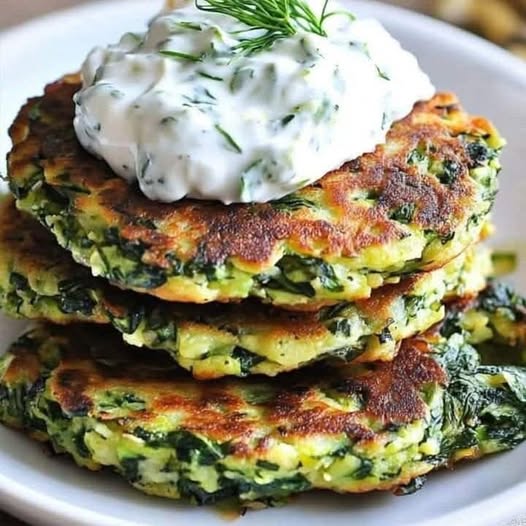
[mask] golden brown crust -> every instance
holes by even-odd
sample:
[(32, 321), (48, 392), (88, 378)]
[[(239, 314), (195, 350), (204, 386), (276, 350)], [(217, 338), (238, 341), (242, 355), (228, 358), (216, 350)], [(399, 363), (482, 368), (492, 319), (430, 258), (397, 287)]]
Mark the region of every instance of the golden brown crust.
[(377, 365), (373, 374), (365, 375), (357, 380), (353, 379), (346, 382), (342, 392), (361, 394), (366, 400), (365, 411), (384, 421), (389, 421), (399, 423), (407, 423), (421, 417), (425, 416), (425, 405), (419, 395), (419, 390), (426, 384), (436, 382), (444, 385), (447, 379), (446, 375), (436, 361), (425, 353), (429, 352), (428, 343), (414, 339), (404, 341), (397, 357), (391, 362), (383, 362)]
[[(24, 269), (24, 273), (26, 277), (37, 279), (39, 274), (47, 277), (53, 273), (59, 276), (63, 274), (70, 274), (74, 268), (76, 276), (81, 279), (90, 281), (90, 270), (76, 264), (66, 251), (57, 244), (55, 238), (50, 232), (43, 228), (31, 217), (16, 210), (13, 198), (4, 197), (0, 202), (0, 247), (7, 250), (16, 246), (16, 251), (11, 251), (9, 258), (14, 260), (14, 265)], [(1, 266), (8, 258), (4, 255), (0, 260)]]
[[(94, 418), (109, 419), (116, 417), (98, 408), (96, 398), (102, 394), (125, 389), (146, 402), (144, 409), (127, 410), (126, 422), (121, 422), (131, 429), (138, 427), (148, 427), (161, 418), (176, 415), (182, 428), (222, 442), (231, 442), (236, 456), (250, 455), (256, 440), (258, 451), (264, 449), (266, 444), (257, 442), (263, 424), (274, 430), (275, 436), (294, 438), (322, 435), (331, 436), (344, 434), (355, 441), (375, 440), (375, 431), (367, 425), (371, 418), (384, 423), (403, 424), (425, 417), (425, 405), (421, 396), (421, 388), (428, 383), (446, 384), (446, 373), (429, 354), (426, 342), (414, 339), (405, 341), (394, 361), (373, 364), (368, 367), (308, 370), (289, 374), (286, 378), (218, 381), (197, 383), (179, 372), (159, 367), (157, 372), (152, 373), (153, 358), (148, 360), (149, 372), (145, 373), (140, 361), (146, 357), (137, 351), (132, 366), (127, 362), (108, 368), (103, 362), (97, 363), (83, 355), (82, 344), (67, 352), (49, 380), (49, 389), (65, 411), (71, 414), (88, 412)], [(355, 411), (338, 408), (322, 393), (330, 391), (340, 394), (348, 400), (354, 397), (359, 405)], [(109, 332), (102, 345), (115, 345), (117, 355), (122, 347)], [(77, 341), (74, 336), (79, 329), (72, 327), (63, 333), (72, 341)]]
[[(45, 96), (39, 102), (43, 119), (33, 122), (28, 114), (35, 101), (26, 105), (10, 130), (15, 146), (10, 156), (10, 171), (13, 177), (27, 169), (28, 161), (37, 157), (44, 168), (47, 183), (60, 187), (61, 177), (67, 177), (67, 183), (88, 188), (93, 193), (76, 195), (74, 206), (101, 216), (107, 225), (118, 226), (124, 239), (142, 241), (149, 247), (143, 257), (144, 262), (163, 268), (170, 266), (167, 254), (176, 254), (181, 261), (199, 260), (215, 266), (231, 259), (242, 268), (256, 272), (266, 269), (281, 257), (284, 249), (329, 260), (355, 256), (368, 247), (385, 245), (408, 236), (408, 226), (390, 218), (393, 211), (408, 203), (416, 205), (410, 227), (449, 236), (468, 219), (476, 195), (475, 184), (468, 172), (470, 161), (458, 133), (490, 133), (494, 130), (485, 119), (470, 117), (460, 110), (455, 95), (440, 94), (428, 102), (418, 103), (408, 117), (394, 125), (389, 134), (388, 143), (335, 171), (295, 194), (316, 205), (285, 211), (270, 204), (240, 205), (227, 206), (216, 203), (185, 200), (172, 204), (164, 204), (150, 201), (122, 179), (114, 176), (108, 167), (85, 152), (78, 143), (72, 128), (73, 109), (72, 96), (79, 89), (78, 78), (72, 76), (47, 87)], [(439, 157), (455, 165), (457, 176), (446, 186), (435, 175), (419, 172), (418, 167), (407, 163), (411, 152), (420, 147), (440, 152)], [(364, 203), (363, 194), (375, 196), (373, 205)]]
[(271, 376), (326, 359), (366, 362), (391, 359), (397, 351), (396, 343), (436, 323), (443, 315), (441, 302), (450, 295), (473, 294), (484, 286), (487, 259), (467, 253), (447, 267), (434, 272), (413, 274), (400, 282), (375, 289), (368, 300), (346, 302), (315, 312), (295, 312), (276, 308), (251, 299), (239, 303), (198, 305), (164, 302), (159, 299), (114, 287), (102, 278), (93, 277), (88, 269), (74, 262), (67, 251), (57, 245), (53, 236), (36, 220), (16, 209), (14, 199), (10, 197), (0, 203), (0, 307), (11, 316), (32, 319), (44, 319), (59, 324), (90, 322), (111, 325), (135, 346), (165, 350), (177, 362), (199, 379), (210, 379), (230, 375), (265, 374)]

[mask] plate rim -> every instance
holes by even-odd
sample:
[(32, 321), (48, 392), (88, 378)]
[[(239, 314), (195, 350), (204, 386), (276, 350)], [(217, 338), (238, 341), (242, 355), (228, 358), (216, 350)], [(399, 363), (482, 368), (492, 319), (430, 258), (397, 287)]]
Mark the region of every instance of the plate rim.
[[(376, 0), (339, 0), (344, 3), (353, 3), (396, 16), (406, 23), (415, 23), (419, 22), (428, 26), (432, 33), (447, 32), (454, 37), (470, 50), (474, 50), (477, 55), (481, 47), (485, 48), (486, 54), (485, 58), (500, 69), (514, 72), (510, 75), (520, 82), (526, 83), (526, 62), (505, 49), (477, 35), (455, 26), (422, 13), (414, 12), (408, 9), (389, 4)], [(25, 37), (27, 33), (34, 34), (35, 31), (42, 30), (49, 24), (56, 24), (59, 20), (69, 18), (74, 15), (79, 16), (100, 9), (111, 11), (117, 6), (125, 4), (137, 4), (144, 5), (149, 0), (93, 0), (90, 2), (72, 7), (60, 9), (15, 25), (0, 31), (0, 44), (7, 45), (9, 40), (17, 40)]]
[[(0, 473), (0, 502), (11, 514), (25, 518), (38, 514), (61, 518), (71, 524), (86, 526), (140, 526), (145, 524), (121, 519), (94, 511), (82, 506), (70, 503), (55, 496), (42, 495), (37, 491)], [(403, 8), (371, 0), (343, 0), (347, 3), (354, 3), (396, 18), (401, 25), (409, 27), (424, 24), (429, 29), (430, 35), (446, 32), (472, 55), (483, 55), (486, 61), (526, 88), (526, 63), (509, 52), (486, 40), (449, 24)], [(526, 500), (521, 504), (521, 495), (526, 491), (526, 479), (512, 487), (499, 492), (488, 498), (481, 499), (436, 518), (421, 522), (408, 524), (405, 526), (443, 526), (457, 523), (469, 526), (494, 525), (496, 520), (513, 519), (517, 514), (526, 513)], [(34, 18), (0, 32), (0, 46), (8, 46), (10, 42), (23, 41), (31, 34), (48, 31), (50, 26), (59, 25), (72, 17), (80, 17), (96, 10), (114, 11), (118, 6), (122, 9), (124, 4), (146, 4), (148, 0), (98, 0), (81, 5), (55, 11), (46, 15)]]
[[(146, 526), (144, 522), (139, 523), (120, 519), (107, 515), (92, 511), (87, 508), (72, 504), (55, 497), (43, 496), (37, 491), (0, 474), (0, 503), (7, 504), (6, 509), (14, 515), (23, 518), (29, 516), (29, 512), (56, 516), (69, 521), (68, 524), (78, 526), (130, 526)], [(480, 526), (480, 514), (484, 514), (483, 524), (495, 525), (495, 520), (504, 521), (508, 519), (512, 520), (519, 513), (526, 512), (526, 501), (521, 505), (517, 506), (516, 510), (509, 509), (503, 514), (503, 508), (511, 501), (520, 502), (519, 498), (526, 487), (526, 481), (486, 499), (482, 499), (438, 518), (416, 523), (415, 522), (407, 523), (406, 526), (439, 526), (455, 524), (461, 524), (465, 526)], [(26, 513), (21, 513), (20, 508), (27, 507)], [(25, 496), (20, 498), (19, 493)]]

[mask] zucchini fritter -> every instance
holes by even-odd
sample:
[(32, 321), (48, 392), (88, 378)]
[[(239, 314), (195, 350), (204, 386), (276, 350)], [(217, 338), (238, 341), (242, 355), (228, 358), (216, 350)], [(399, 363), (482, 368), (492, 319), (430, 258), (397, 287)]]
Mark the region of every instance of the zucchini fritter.
[(452, 297), (473, 296), (485, 287), (485, 279), (492, 268), (488, 252), (469, 249), (442, 269), (415, 275), (399, 283), (376, 289), (370, 299), (324, 308), (318, 313), (292, 313), (247, 300), (241, 304), (182, 305), (168, 302), (115, 288), (100, 278), (93, 278), (87, 269), (75, 263), (67, 252), (56, 244), (54, 237), (34, 219), (16, 210), (13, 200), (9, 198), (0, 203), (0, 308), (9, 315), (34, 319), (43, 319), (62, 324), (77, 322), (111, 323), (130, 344), (168, 351), (177, 362), (198, 378), (213, 378), (228, 375), (245, 376), (251, 374), (275, 375), (327, 357), (358, 361), (389, 360), (395, 355), (397, 342), (424, 330), (441, 320), (444, 314), (443, 301)]
[(197, 303), (233, 301), (251, 297), (294, 310), (316, 310), (325, 305), (365, 298), (390, 278), (418, 271), (440, 268), (477, 240), (496, 193), (500, 149), (504, 142), (488, 120), (466, 115), (453, 94), (439, 94), (430, 101), (417, 104), (410, 116), (394, 124), (384, 145), (329, 174), (312, 185), (279, 200), (264, 204), (226, 206), (218, 203), (187, 200), (168, 205), (150, 201), (134, 187), (112, 173), (106, 164), (87, 154), (78, 143), (72, 125), (74, 111), (72, 96), (79, 88), (78, 76), (69, 76), (47, 87), (44, 96), (30, 100), (22, 109), (10, 131), (14, 146), (9, 156), (9, 183), (20, 208), (35, 216), (54, 233), (60, 244), (71, 251), (76, 260), (117, 284), (167, 300)]
[[(306, 370), (275, 379), (232, 379), (198, 383), (173, 367), (166, 355), (125, 348), (110, 329), (80, 326), (64, 327), (42, 326), (18, 340), (0, 362), (0, 419), (9, 425), (23, 429), (37, 439), (50, 441), (58, 452), (70, 453), (79, 465), (95, 470), (108, 465), (139, 489), (150, 494), (174, 498), (187, 497), (203, 505), (232, 497), (242, 502), (277, 499), (318, 487), (346, 493), (379, 490), (410, 491), (419, 488), (424, 474), (463, 459), (470, 459), (514, 447), (526, 438), (526, 368), (483, 361), (467, 340), (476, 336), (461, 328), (454, 311), (442, 328), (403, 342), (394, 361), (327, 369)], [(516, 350), (503, 332), (495, 337), (502, 363), (510, 363)], [(524, 325), (524, 300), (500, 308), (507, 309), (516, 328)]]

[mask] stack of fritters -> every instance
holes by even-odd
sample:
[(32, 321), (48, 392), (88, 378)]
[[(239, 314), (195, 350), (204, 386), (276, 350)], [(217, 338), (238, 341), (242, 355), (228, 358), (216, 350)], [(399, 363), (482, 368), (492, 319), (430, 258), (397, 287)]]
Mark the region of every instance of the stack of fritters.
[(16, 342), (0, 362), (0, 419), (73, 456), (77, 463), (94, 470), (109, 465), (146, 493), (209, 503), (228, 498), (269, 502), (315, 487), (350, 493), (386, 488), (403, 493), (419, 488), (424, 474), (443, 465), (513, 447), (526, 437), (525, 301), (503, 286), (486, 282), (491, 273), (490, 255), (476, 244), (488, 234), (489, 215), (496, 193), (502, 139), (486, 119), (469, 117), (449, 93), (416, 105), (410, 116), (392, 126), (387, 143), (290, 196), (266, 204), (232, 205), (186, 200), (171, 205), (152, 202), (81, 148), (73, 131), (73, 95), (79, 88), (79, 79), (73, 75), (47, 87), (44, 96), (30, 100), (22, 109), (11, 130), (14, 147), (9, 156), (9, 184), (14, 197), (6, 197), (0, 205), (0, 304), (8, 315), (42, 321)]

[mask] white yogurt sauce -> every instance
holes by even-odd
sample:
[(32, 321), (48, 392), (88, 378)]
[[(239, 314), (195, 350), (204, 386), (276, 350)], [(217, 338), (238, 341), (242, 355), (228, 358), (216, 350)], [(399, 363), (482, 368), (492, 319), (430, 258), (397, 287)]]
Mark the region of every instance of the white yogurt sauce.
[[(276, 41), (270, 49), (246, 56), (235, 48), (249, 33), (234, 33), (247, 27), (232, 17), (198, 10), (192, 2), (177, 10), (162, 13), (154, 19), (145, 34), (125, 34), (117, 45), (93, 49), (82, 67), (83, 89), (75, 96), (76, 110), (74, 125), (81, 144), (90, 152), (104, 159), (116, 173), (130, 182), (137, 180), (143, 193), (152, 200), (172, 202), (188, 197), (231, 202), (264, 202), (279, 198), (319, 179), (328, 172), (382, 144), (393, 122), (407, 115), (417, 101), (431, 98), (435, 91), (427, 75), (421, 71), (414, 56), (408, 52), (375, 20), (355, 20), (345, 15), (332, 16), (326, 23), (327, 38), (301, 30), (293, 36)], [(321, 8), (316, 0), (310, 0), (314, 10)], [(344, 9), (333, 1), (330, 9)]]

